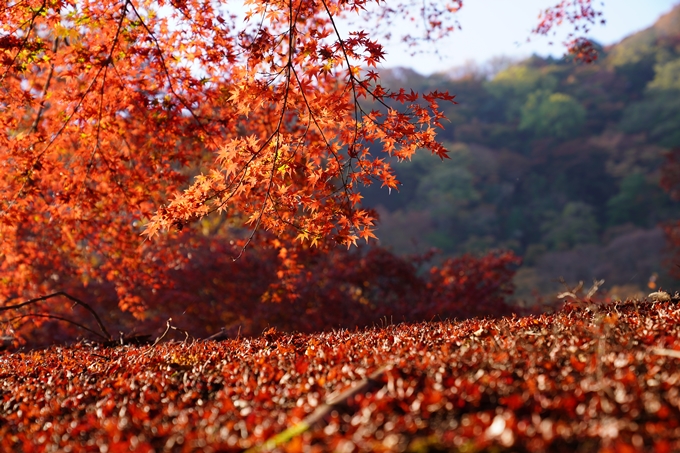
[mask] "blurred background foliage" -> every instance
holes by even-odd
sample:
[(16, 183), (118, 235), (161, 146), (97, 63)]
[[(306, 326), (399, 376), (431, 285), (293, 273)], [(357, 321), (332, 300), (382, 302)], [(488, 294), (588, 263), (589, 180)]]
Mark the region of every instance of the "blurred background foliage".
[(470, 65), (427, 77), (405, 68), (383, 71), (383, 83), (391, 87), (410, 86), (417, 90), (444, 89), (456, 95), (459, 104), (446, 107), (449, 120), (441, 134), (448, 143), (452, 158), (439, 165), (432, 156), (416, 155), (412, 161), (395, 164), (402, 187), (399, 194), (372, 186), (365, 191), (365, 202), (382, 215), (378, 234), (382, 245), (401, 255), (420, 253), (437, 246), (448, 257), (467, 253), (482, 254), (494, 249), (510, 249), (524, 257), (524, 264), (515, 277), (519, 298), (533, 304), (537, 295), (547, 295), (564, 289), (558, 281), (561, 276), (570, 284), (604, 278), (613, 295), (623, 297), (644, 294), (657, 287), (676, 288), (678, 281), (668, 274), (670, 254), (661, 226), (680, 217), (680, 206), (658, 185), (665, 159), (671, 148), (680, 147), (680, 6), (652, 26), (608, 48), (598, 47), (599, 59), (589, 66), (566, 59), (532, 57), (523, 61), (497, 59), (482, 67)]

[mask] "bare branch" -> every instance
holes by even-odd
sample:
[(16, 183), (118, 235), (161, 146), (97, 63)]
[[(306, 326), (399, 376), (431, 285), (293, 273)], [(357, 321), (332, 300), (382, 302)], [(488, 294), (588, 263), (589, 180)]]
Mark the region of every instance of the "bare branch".
[[(62, 296), (83, 307), (93, 315), (100, 329), (104, 333), (105, 337), (98, 333), (97, 335), (108, 340), (112, 338), (102, 322), (100, 318), (90, 305), (71, 295), (62, 291), (60, 291), (47, 295), (32, 299), (13, 305), (7, 305), (0, 308), (0, 312), (4, 311), (15, 310), (25, 306), (43, 301), (60, 296)], [(71, 321), (67, 321), (77, 325), (77, 323)], [(92, 332), (93, 331), (82, 326), (85, 329)], [(55, 315), (47, 315), (51, 317)]]

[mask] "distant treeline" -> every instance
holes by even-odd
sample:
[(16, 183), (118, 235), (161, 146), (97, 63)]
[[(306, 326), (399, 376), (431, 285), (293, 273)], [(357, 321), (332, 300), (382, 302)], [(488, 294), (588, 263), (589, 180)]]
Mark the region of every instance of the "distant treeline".
[(367, 205), (375, 207), (381, 215), (380, 241), (399, 253), (422, 252), (434, 246), (451, 256), (468, 252), (479, 253), (498, 248), (512, 249), (525, 257), (525, 265), (517, 275), (521, 297), (529, 297), (528, 287), (546, 293), (561, 289), (555, 280), (562, 276), (569, 282), (606, 278), (609, 288), (626, 295), (656, 280), (656, 284), (674, 284), (665, 272), (663, 234), (658, 226), (663, 222), (680, 217), (680, 207), (659, 186), (660, 170), (669, 149), (680, 146), (680, 6), (650, 27), (609, 48), (599, 48), (599, 60), (590, 66), (565, 59), (535, 57), (510, 65), (494, 74), (473, 68), (425, 77), (405, 68), (383, 72), (383, 81), (392, 87), (407, 86), (424, 91), (431, 89), (449, 90), (459, 103), (446, 108), (449, 121), (440, 135), (448, 141), (452, 159), (440, 164), (432, 157), (418, 154), (412, 161), (395, 165), (403, 187), (398, 195), (372, 186), (365, 194)]

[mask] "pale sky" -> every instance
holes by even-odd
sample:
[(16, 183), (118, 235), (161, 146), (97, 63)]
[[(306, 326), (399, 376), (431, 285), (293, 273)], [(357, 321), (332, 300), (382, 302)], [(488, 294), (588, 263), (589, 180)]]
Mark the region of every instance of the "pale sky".
[[(535, 53), (542, 56), (552, 55), (558, 57), (564, 54), (563, 38), (559, 36), (551, 38), (531, 35), (531, 30), (538, 22), (539, 13), (559, 0), (466, 0), (462, 9), (458, 14), (458, 20), (462, 28), (445, 41), (440, 43), (438, 51), (447, 58), (441, 60), (436, 56), (426, 54), (411, 56), (409, 51), (398, 45), (386, 45), (387, 55), (384, 67), (407, 66), (422, 74), (429, 74), (462, 65), (467, 61), (472, 60), (479, 64), (499, 55), (519, 58), (527, 57)], [(612, 44), (633, 33), (649, 27), (663, 14), (671, 10), (680, 0), (606, 0), (601, 8), (607, 24), (593, 26), (589, 36), (603, 45)], [(568, 23), (561, 27), (564, 32), (562, 36), (572, 29)], [(593, 0), (595, 4), (599, 6), (598, 0)], [(549, 45), (550, 40), (554, 41), (553, 46)], [(531, 42), (526, 42), (527, 38), (531, 38)]]

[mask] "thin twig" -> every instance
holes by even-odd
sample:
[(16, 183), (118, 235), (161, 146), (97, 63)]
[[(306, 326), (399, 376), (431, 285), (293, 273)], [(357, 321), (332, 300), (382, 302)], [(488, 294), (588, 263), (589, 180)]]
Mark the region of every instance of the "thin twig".
[(27, 314), (18, 315), (5, 320), (9, 322), (29, 317), (44, 318), (53, 319), (61, 321), (72, 324), (97, 336), (103, 339), (109, 340), (101, 334), (77, 322), (67, 318), (57, 315), (38, 313), (25, 313)]
[[(40, 108), (39, 109), (35, 119), (30, 129), (31, 132), (37, 132), (40, 121), (43, 113), (45, 109), (45, 105), (46, 99), (53, 75), (55, 66), (53, 59), (50, 63), (50, 67), (49, 71), (41, 96)], [(53, 52), (56, 56), (59, 46), (59, 42), (60, 38), (56, 37), (54, 41)]]
[[(15, 310), (25, 306), (50, 299), (55, 297), (62, 296), (83, 307), (91, 313), (95, 319), (101, 331), (104, 333), (105, 337), (100, 334), (97, 335), (108, 340), (113, 339), (105, 327), (100, 318), (91, 306), (71, 295), (62, 291), (60, 291), (47, 295), (32, 299), (13, 305), (8, 305), (0, 307), (0, 312), (4, 311)], [(90, 329), (83, 327), (87, 330), (93, 332)]]
[(378, 386), (381, 384), (379, 380), (387, 370), (391, 368), (388, 364), (378, 369), (369, 376), (351, 387), (339, 393), (330, 395), (323, 404), (319, 405), (314, 412), (298, 423), (286, 430), (278, 434), (273, 436), (263, 443), (247, 450), (246, 453), (257, 453), (261, 451), (268, 451), (273, 449), (303, 433), (315, 424), (323, 419), (334, 410), (341, 406), (346, 405), (348, 400), (359, 393), (370, 391), (371, 387)]
[(654, 348), (650, 351), (655, 355), (671, 357), (675, 358), (680, 359), (680, 350), (667, 349), (663, 348)]

